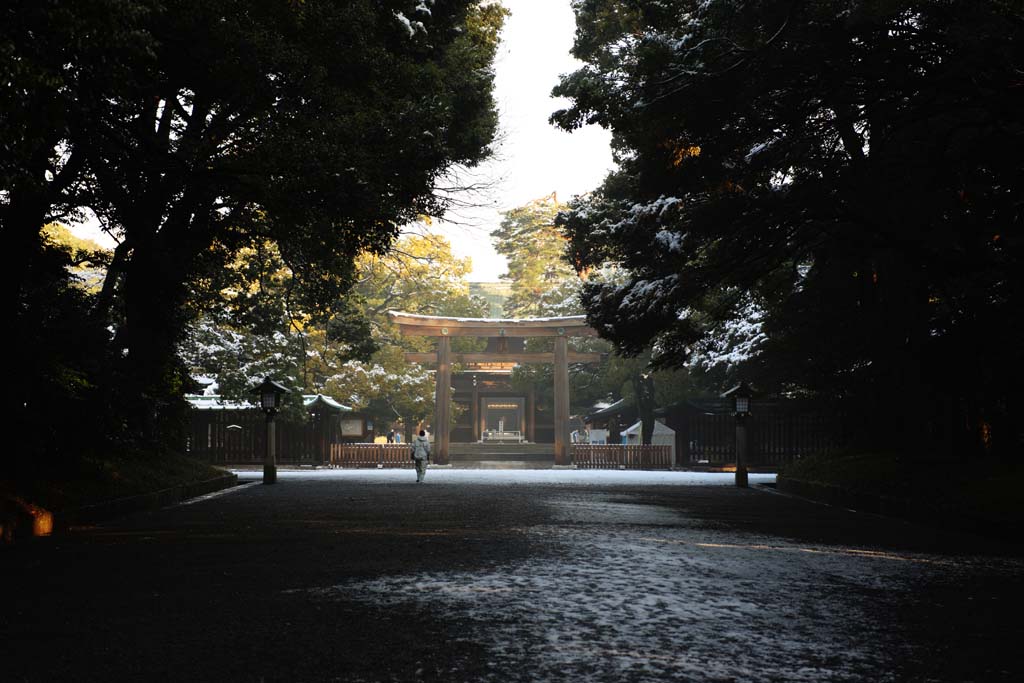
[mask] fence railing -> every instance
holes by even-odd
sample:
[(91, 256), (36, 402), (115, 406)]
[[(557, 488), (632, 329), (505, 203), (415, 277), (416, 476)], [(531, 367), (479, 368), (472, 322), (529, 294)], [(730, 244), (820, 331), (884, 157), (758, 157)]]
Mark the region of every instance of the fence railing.
[(482, 435), (482, 441), (487, 442), (510, 442), (521, 443), (523, 440), (522, 432), (517, 430), (513, 431), (507, 431), (485, 430)]
[[(842, 448), (847, 441), (842, 414), (802, 401), (783, 401), (779, 400), (753, 405), (753, 413), (747, 420), (748, 465), (761, 466), (778, 466), (803, 457), (830, 454)], [(709, 401), (701, 405), (694, 403), (688, 409), (672, 411), (666, 422), (676, 433), (677, 465), (727, 465), (735, 462), (736, 421), (728, 404), (724, 402)]]
[[(261, 464), (265, 458), (267, 429), (264, 415), (258, 410), (197, 410), (192, 413), (184, 449), (192, 456), (217, 465)], [(327, 463), (331, 443), (340, 437), (336, 420), (314, 419), (308, 422), (298, 424), (280, 420), (275, 425), (275, 447), (277, 463), (282, 464), (318, 466)]]
[(330, 466), (335, 467), (366, 468), (411, 468), (414, 464), (411, 458), (411, 448), (409, 444), (331, 443), (330, 452)]
[(572, 462), (578, 469), (670, 469), (672, 465), (671, 445), (608, 445), (574, 444), (572, 448)]
[[(778, 465), (811, 455), (827, 454), (838, 449), (842, 444), (831, 424), (816, 416), (757, 416), (748, 421), (748, 459), (750, 464), (765, 465)], [(735, 418), (730, 415), (700, 415), (692, 418), (688, 425), (689, 429), (680, 436), (680, 464), (711, 463), (726, 463), (735, 462)]]

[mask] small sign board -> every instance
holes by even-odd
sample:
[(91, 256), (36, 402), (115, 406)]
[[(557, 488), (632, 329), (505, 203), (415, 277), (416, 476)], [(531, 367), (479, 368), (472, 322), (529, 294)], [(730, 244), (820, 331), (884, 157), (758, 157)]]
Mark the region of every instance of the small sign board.
[(341, 434), (344, 436), (361, 436), (364, 434), (363, 421), (361, 418), (350, 418), (348, 419), (342, 419), (340, 422)]

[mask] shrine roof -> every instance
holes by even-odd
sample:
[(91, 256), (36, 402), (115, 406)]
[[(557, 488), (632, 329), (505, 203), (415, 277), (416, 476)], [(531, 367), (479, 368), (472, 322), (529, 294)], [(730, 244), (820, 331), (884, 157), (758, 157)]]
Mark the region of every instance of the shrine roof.
[[(200, 410), (244, 410), (259, 408), (258, 403), (242, 400), (233, 400), (225, 399), (218, 395), (185, 394), (184, 398), (194, 408)], [(353, 409), (338, 402), (330, 396), (320, 394), (310, 395), (304, 394), (302, 398), (304, 407), (310, 408), (319, 403), (335, 411), (342, 412), (352, 411)]]

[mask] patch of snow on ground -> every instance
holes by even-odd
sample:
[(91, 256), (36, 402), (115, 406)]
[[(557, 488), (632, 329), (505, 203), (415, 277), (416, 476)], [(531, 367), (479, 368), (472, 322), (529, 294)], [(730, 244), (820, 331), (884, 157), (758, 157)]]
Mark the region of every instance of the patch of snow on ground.
[[(477, 571), (440, 572), (351, 581), (336, 585), (286, 591), (321, 599), (363, 602), (375, 608), (417, 608), (460, 627), (463, 641), (487, 648), (488, 681), (536, 681), (557, 680), (628, 681), (700, 680), (705, 681), (898, 681), (898, 649), (888, 644), (898, 636), (873, 596), (899, 593), (929, 565), (904, 555), (900, 563), (838, 547), (819, 552), (777, 539), (767, 540), (747, 534), (717, 532), (709, 536), (707, 529), (609, 524), (618, 512), (635, 521), (635, 510), (618, 510), (611, 500), (593, 523), (567, 523), (532, 528), (524, 532), (555, 548), (554, 555)], [(656, 522), (668, 523), (676, 514), (668, 509), (654, 516)]]
[[(451, 469), (431, 466), (428, 471), (426, 484), (435, 483), (443, 484), (532, 485), (538, 484), (596, 486), (649, 486), (654, 485), (677, 486), (734, 486), (736, 477), (733, 473), (666, 471), (542, 469), (477, 470), (471, 469)], [(278, 469), (278, 479), (341, 479), (371, 483), (394, 483), (416, 479), (412, 469), (338, 469), (298, 470)], [(749, 484), (774, 483), (777, 476), (773, 473), (749, 473)], [(233, 470), (243, 482), (262, 478), (262, 470)]]

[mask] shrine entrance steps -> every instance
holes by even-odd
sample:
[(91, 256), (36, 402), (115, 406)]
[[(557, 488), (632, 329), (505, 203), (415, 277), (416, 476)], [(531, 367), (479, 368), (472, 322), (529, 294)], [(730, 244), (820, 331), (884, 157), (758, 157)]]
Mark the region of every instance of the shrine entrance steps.
[(453, 443), (449, 444), (449, 461), (454, 468), (486, 469), (548, 469), (554, 466), (554, 444), (514, 443)]

